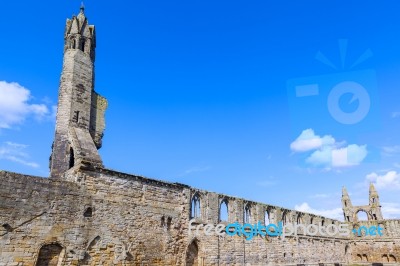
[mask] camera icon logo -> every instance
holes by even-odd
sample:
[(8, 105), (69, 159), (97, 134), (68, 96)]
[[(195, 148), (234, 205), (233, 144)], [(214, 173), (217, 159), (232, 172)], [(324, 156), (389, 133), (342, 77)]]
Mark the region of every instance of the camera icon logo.
[[(368, 113), (370, 109), (370, 98), (368, 93), (364, 87), (360, 84), (356, 82), (352, 81), (345, 81), (338, 84), (333, 88), (329, 94), (327, 103), (329, 112), (334, 119), (340, 123), (345, 124), (355, 124), (361, 121), (365, 118)], [(340, 106), (340, 98), (347, 93), (351, 93), (353, 95), (350, 104), (356, 100), (360, 101), (355, 111), (349, 113), (342, 110)]]
[[(294, 135), (298, 135), (303, 130), (307, 128), (312, 128), (321, 131), (330, 133), (341, 134), (347, 138), (352, 136), (356, 136), (364, 132), (375, 130), (379, 127), (379, 107), (377, 83), (375, 70), (370, 69), (365, 70), (351, 71), (343, 71), (338, 73), (316, 76), (298, 78), (287, 81), (287, 88), (290, 112), (291, 125)], [(373, 54), (368, 49), (352, 66), (351, 68), (368, 59)], [(341, 40), (339, 43), (341, 48), (342, 60), (343, 68), (347, 41)], [(337, 69), (327, 58), (318, 52), (317, 58), (320, 61)]]

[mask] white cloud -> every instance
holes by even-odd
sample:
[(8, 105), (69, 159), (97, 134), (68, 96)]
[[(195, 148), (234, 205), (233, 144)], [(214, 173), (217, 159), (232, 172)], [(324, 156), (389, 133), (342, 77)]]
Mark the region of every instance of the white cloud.
[(312, 153), (306, 160), (306, 162), (315, 166), (320, 166), (345, 167), (358, 165), (364, 160), (367, 155), (367, 149), (366, 145), (358, 146), (360, 145), (352, 144), (344, 148), (325, 147)]
[(303, 131), (300, 135), (295, 141), (291, 143), (290, 147), (292, 151), (297, 152), (304, 152), (312, 150), (318, 149), (326, 145), (332, 145), (335, 143), (335, 139), (332, 136), (328, 135), (321, 137), (315, 134), (313, 129), (305, 129), (307, 130), (303, 130)]
[(0, 160), (6, 160), (17, 163), (34, 168), (39, 168), (38, 164), (29, 160), (29, 155), (28, 155), (25, 150), (29, 147), (26, 145), (10, 142), (5, 142), (0, 147)]
[(400, 174), (396, 171), (390, 171), (382, 175), (380, 175), (374, 172), (369, 174), (366, 176), (366, 180), (368, 183), (370, 182), (374, 183), (377, 189), (398, 190), (400, 189)]
[(312, 129), (305, 129), (300, 135), (290, 146), (291, 150), (295, 152), (306, 152), (313, 151), (305, 161), (312, 166), (321, 166), (327, 168), (325, 169), (346, 167), (359, 165), (366, 157), (368, 152), (366, 145), (351, 144), (346, 146), (346, 142), (338, 142), (330, 135), (326, 135), (322, 137), (316, 135)]
[(42, 119), (50, 114), (49, 108), (44, 104), (30, 104), (29, 101), (31, 99), (31, 95), (30, 91), (17, 83), (9, 83), (4, 81), (0, 81), (0, 128), (9, 128), (13, 125), (17, 124), (21, 124), (28, 116), (33, 116), (38, 119)]
[(384, 219), (399, 219), (400, 217), (400, 204), (396, 203), (393, 203), (385, 202), (383, 203), (382, 204), (382, 214)]
[(344, 219), (343, 218), (343, 212), (342, 208), (326, 209), (320, 209), (320, 210), (312, 208), (308, 203), (305, 202), (299, 205), (295, 205), (295, 210), (303, 212), (310, 213), (323, 216), (329, 218), (340, 220)]

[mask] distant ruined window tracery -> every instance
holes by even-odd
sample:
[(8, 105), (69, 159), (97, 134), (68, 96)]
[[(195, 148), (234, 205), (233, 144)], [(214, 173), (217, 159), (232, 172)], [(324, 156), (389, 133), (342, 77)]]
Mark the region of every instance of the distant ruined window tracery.
[(195, 194), (192, 199), (191, 204), (191, 219), (194, 218), (201, 218), (201, 203), (200, 198), (198, 194)]

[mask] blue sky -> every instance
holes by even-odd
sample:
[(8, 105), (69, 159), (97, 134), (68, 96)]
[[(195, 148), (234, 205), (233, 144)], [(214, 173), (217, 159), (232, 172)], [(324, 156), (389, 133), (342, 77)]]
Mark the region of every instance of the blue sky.
[[(282, 206), (341, 218), (341, 189), (344, 184), (348, 188), (354, 204), (368, 204), (368, 182), (374, 182), (381, 196), (385, 218), (400, 218), (400, 203), (397, 196), (400, 190), (400, 37), (399, 2), (394, 0), (381, 3), (374, 1), (254, 1), (132, 1), (106, 2), (87, 0), (85, 12), (91, 23), (97, 26), (96, 74), (96, 90), (110, 100), (106, 116), (107, 127), (101, 152), (106, 168), (137, 174)], [(0, 82), (0, 169), (48, 177), (48, 164), (55, 127), (54, 113), (62, 64), (63, 36), (66, 19), (79, 12), (80, 1), (8, 1), (1, 3)]]

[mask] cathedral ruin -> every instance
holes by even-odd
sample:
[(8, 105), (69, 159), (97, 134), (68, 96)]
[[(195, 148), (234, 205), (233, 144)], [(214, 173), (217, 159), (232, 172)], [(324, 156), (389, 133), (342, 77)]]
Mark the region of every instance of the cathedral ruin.
[[(121, 266), (184, 265), (190, 266), (237, 265), (400, 265), (400, 220), (385, 220), (382, 215), (378, 192), (371, 183), (368, 206), (353, 206), (347, 190), (343, 187), (342, 196), (344, 222), (312, 214), (198, 189), (182, 184), (162, 181), (118, 172), (105, 168), (98, 152), (102, 145), (102, 138), (105, 127), (104, 116), (108, 101), (94, 91), (94, 67), (96, 43), (95, 27), (89, 24), (82, 5), (79, 15), (67, 20), (65, 32), (64, 59), (59, 90), (58, 107), (55, 135), (50, 161), (51, 177), (45, 178), (0, 171), (0, 266), (46, 266), (77, 265), (84, 266), (117, 265)], [(247, 241), (245, 235), (216, 234), (212, 235), (189, 233), (189, 224), (196, 226), (210, 224), (255, 224), (260, 222), (265, 225), (272, 224), (338, 227), (345, 223), (351, 231), (349, 235), (341, 235), (338, 231), (331, 234), (308, 234), (301, 227), (295, 236), (257, 236)], [(384, 228), (383, 235), (375, 235), (367, 228)], [(360, 212), (366, 212), (368, 221), (359, 221), (356, 216)]]

